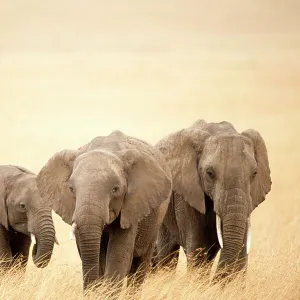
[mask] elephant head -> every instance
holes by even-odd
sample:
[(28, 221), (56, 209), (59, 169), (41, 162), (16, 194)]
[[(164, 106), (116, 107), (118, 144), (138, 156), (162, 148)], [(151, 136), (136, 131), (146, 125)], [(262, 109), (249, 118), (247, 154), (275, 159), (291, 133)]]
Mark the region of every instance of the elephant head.
[(264, 201), (266, 194), (271, 190), (271, 182), (269, 165), (266, 147), (261, 135), (256, 130), (247, 130), (241, 134), (237, 133), (233, 126), (227, 122), (215, 123), (207, 123), (203, 121), (198, 121), (193, 126), (175, 133), (167, 137), (159, 143), (158, 147), (165, 157), (172, 173), (173, 183), (173, 190), (182, 196), (188, 204), (204, 215), (206, 211), (206, 200), (213, 200), (213, 208), (216, 215), (216, 227), (219, 243), (222, 248), (217, 273), (226, 268), (230, 274), (241, 269), (243, 264), (239, 264), (237, 260), (243, 260), (249, 251), (250, 243), (250, 215), (254, 208)]
[(0, 180), (0, 215), (1, 239), (0, 250), (2, 255), (9, 259), (14, 259), (21, 254), (28, 254), (30, 243), (30, 235), (34, 245), (32, 255), (34, 263), (38, 267), (45, 267), (50, 261), (53, 249), (55, 238), (55, 231), (52, 218), (52, 214), (50, 206), (42, 200), (37, 186), (36, 175), (24, 168), (16, 166), (0, 166), (1, 175)]
[[(51, 202), (53, 208), (62, 218), (66, 222), (76, 229), (76, 242), (81, 255), (84, 280), (84, 287), (99, 278), (100, 242), (104, 227), (114, 222), (124, 230), (135, 226), (155, 208), (168, 199), (171, 189), (171, 181), (154, 158), (148, 153), (134, 149), (124, 149), (122, 142), (117, 148), (106, 139), (98, 137), (91, 144), (81, 148), (77, 151), (71, 150), (64, 150), (55, 154), (42, 169), (38, 177), (38, 184), (43, 196)], [(122, 249), (113, 249), (113, 251), (122, 251)]]

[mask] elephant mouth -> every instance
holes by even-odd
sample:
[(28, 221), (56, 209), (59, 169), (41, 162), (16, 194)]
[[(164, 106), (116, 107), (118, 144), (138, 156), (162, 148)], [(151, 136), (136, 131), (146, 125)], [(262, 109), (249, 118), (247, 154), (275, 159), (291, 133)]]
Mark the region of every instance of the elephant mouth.
[(214, 211), (214, 203), (212, 198), (205, 192), (204, 191), (205, 204), (206, 210), (206, 214), (211, 213)]

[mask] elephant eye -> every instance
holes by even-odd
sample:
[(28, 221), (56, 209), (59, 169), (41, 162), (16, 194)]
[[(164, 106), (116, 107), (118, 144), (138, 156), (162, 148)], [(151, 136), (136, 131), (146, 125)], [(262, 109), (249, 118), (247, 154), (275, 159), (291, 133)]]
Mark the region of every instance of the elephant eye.
[(252, 174), (252, 179), (254, 179), (255, 178), (257, 174), (257, 170), (255, 170)]
[(117, 195), (117, 194), (119, 191), (120, 187), (117, 185), (115, 185), (112, 189), (112, 194), (113, 196)]
[(26, 207), (24, 203), (20, 203), (20, 207), (22, 211), (25, 211), (26, 209)]
[(69, 188), (70, 192), (74, 195), (75, 193), (74, 189), (70, 184)]
[(216, 179), (215, 178), (215, 175), (213, 171), (211, 169), (207, 169), (206, 172), (208, 177), (212, 180)]

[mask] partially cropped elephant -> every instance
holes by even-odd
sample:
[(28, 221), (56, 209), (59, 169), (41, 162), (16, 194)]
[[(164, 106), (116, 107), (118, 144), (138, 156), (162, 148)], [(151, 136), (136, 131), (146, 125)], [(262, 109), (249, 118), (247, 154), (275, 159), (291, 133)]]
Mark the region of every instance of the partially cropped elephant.
[(150, 264), (158, 230), (161, 224), (169, 203), (172, 188), (171, 175), (167, 165), (161, 153), (156, 149), (145, 142), (126, 135), (119, 131), (114, 131), (110, 135), (95, 138), (88, 144), (76, 150), (64, 150), (55, 154), (42, 169), (38, 176), (38, 185), (42, 195), (51, 203), (53, 208), (62, 218), (66, 222), (71, 225), (75, 235), (78, 250), (81, 257), (84, 280), (84, 289), (89, 285), (102, 277), (115, 280), (120, 280), (129, 275), (135, 274), (139, 267), (139, 282), (143, 280), (146, 271)]
[(6, 165), (0, 166), (0, 261), (1, 259), (0, 267), (8, 269), (17, 264), (26, 267), (29, 256), (29, 250), (32, 238), (34, 245), (32, 255), (34, 263), (38, 267), (43, 267), (47, 266), (51, 258), (52, 253), (55, 240), (55, 231), (52, 218), (52, 212), (51, 208), (41, 197), (37, 186), (36, 175), (23, 167)]
[(239, 134), (229, 122), (209, 123), (200, 120), (188, 128), (174, 133), (159, 141), (157, 147), (163, 154), (171, 170), (173, 182), (173, 191), (169, 207), (162, 226), (159, 232), (157, 243), (157, 254), (154, 264), (167, 265), (176, 265), (179, 247), (182, 246), (187, 256), (189, 266), (197, 266), (214, 259), (218, 251), (222, 247), (215, 278), (225, 278), (230, 274), (246, 270), (250, 245), (250, 216), (254, 208), (264, 201), (271, 188), (271, 182), (268, 158), (265, 144), (260, 134), (256, 131), (250, 129)]

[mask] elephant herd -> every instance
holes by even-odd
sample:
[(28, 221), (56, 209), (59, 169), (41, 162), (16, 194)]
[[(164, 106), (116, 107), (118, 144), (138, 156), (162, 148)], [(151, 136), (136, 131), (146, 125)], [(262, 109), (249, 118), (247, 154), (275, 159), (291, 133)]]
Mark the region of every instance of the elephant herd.
[(128, 283), (141, 284), (151, 266), (174, 268), (179, 256), (179, 248), (182, 247), (187, 257), (188, 268), (195, 268), (213, 260), (221, 248), (220, 256), (214, 280), (246, 271), (251, 240), (251, 228), (250, 217), (253, 209), (263, 202), (271, 187), (270, 171), (266, 146), (260, 134), (252, 129), (240, 133), (228, 122), (210, 123), (200, 120), (189, 127), (168, 135), (153, 146), (137, 138), (126, 135), (120, 131), (113, 131), (109, 136), (99, 136), (77, 150), (67, 149), (54, 154), (36, 175), (23, 167), (7, 165), (0, 167), (0, 244), (1, 268), (9, 270), (17, 261), (26, 268), (31, 241), (33, 245), (32, 256), (36, 267), (46, 267), (50, 261), (56, 237), (51, 213), (52, 209), (71, 227), (70, 236), (76, 239), (77, 248), (82, 262), (83, 283), (84, 289), (102, 278), (118, 282), (128, 276)]

